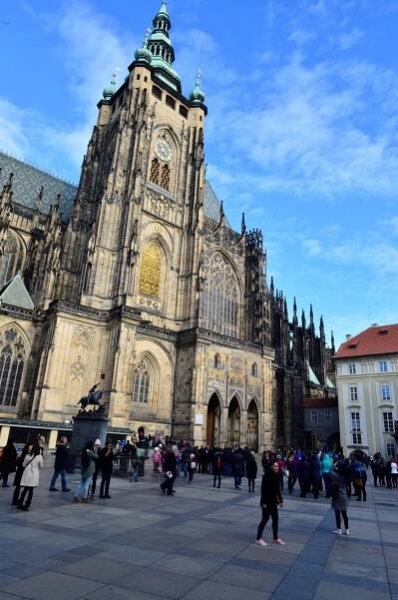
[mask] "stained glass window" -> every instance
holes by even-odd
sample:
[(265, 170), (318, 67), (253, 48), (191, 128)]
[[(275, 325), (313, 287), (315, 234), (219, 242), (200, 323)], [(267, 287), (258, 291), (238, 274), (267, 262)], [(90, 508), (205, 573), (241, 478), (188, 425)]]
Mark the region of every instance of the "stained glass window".
[(4, 331), (0, 338), (0, 405), (7, 406), (16, 406), (22, 379), (25, 356), (25, 347), (21, 336), (12, 327)]
[(200, 301), (200, 322), (201, 326), (215, 332), (234, 337), (238, 337), (239, 297), (238, 285), (234, 271), (230, 263), (219, 251), (213, 254), (204, 267), (204, 285)]
[(139, 288), (139, 292), (148, 296), (159, 297), (160, 293), (161, 263), (161, 251), (159, 247), (155, 242), (151, 242), (143, 249), (140, 275)]
[(150, 177), (150, 181), (156, 184), (159, 184), (160, 174), (160, 164), (158, 159), (154, 158), (152, 161), (151, 166)]
[(135, 370), (133, 384), (133, 402), (140, 403), (148, 403), (149, 399), (150, 377), (148, 367), (143, 359), (139, 364)]
[(169, 190), (170, 184), (170, 169), (168, 165), (164, 164), (162, 168), (161, 175), (161, 181), (160, 183), (161, 187), (165, 189), (165, 190)]

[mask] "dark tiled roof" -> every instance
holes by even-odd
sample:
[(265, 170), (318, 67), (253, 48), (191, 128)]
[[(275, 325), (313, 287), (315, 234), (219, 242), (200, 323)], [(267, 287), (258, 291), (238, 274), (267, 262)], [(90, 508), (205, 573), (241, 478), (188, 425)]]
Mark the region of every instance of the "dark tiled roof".
[[(206, 217), (214, 221), (218, 222), (221, 217), (221, 204), (212, 187), (208, 181), (206, 181), (204, 195), (204, 212)], [(228, 221), (225, 216), (225, 221), (228, 227), (229, 225)]]
[(51, 206), (55, 203), (57, 195), (61, 193), (61, 213), (63, 218), (67, 218), (70, 212), (74, 198), (77, 192), (77, 187), (72, 184), (58, 178), (0, 151), (0, 191), (8, 179), (11, 172), (14, 174), (12, 190), (13, 190), (13, 201), (29, 208), (35, 208), (40, 189), (43, 185), (43, 199), (41, 208), (41, 212), (48, 213)]
[(370, 327), (357, 335), (352, 337), (341, 345), (336, 355), (337, 359), (373, 355), (383, 355), (387, 354), (398, 353), (398, 324), (392, 324), (394, 325), (376, 326)]

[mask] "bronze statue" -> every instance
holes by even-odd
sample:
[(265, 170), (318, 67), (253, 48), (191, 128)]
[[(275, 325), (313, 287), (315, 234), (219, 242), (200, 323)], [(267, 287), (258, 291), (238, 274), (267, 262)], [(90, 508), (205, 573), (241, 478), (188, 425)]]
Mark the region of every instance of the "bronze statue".
[(91, 405), (97, 407), (93, 412), (102, 412), (104, 409), (103, 403), (102, 405), (100, 401), (103, 392), (101, 390), (97, 390), (99, 383), (97, 383), (90, 389), (87, 396), (81, 397), (78, 403), (81, 405), (81, 410), (78, 412), (87, 412), (86, 410), (87, 406)]

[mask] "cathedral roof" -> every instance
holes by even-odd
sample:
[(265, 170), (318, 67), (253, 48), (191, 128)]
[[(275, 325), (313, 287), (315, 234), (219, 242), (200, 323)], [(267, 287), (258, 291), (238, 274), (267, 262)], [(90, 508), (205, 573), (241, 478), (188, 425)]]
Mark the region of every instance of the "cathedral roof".
[[(214, 221), (218, 222), (221, 217), (221, 203), (213, 189), (210, 183), (206, 181), (204, 193), (204, 212), (206, 217)], [(228, 227), (230, 226), (225, 216), (224, 217), (225, 222)]]
[(34, 304), (27, 290), (19, 272), (13, 278), (4, 285), (0, 291), (0, 304), (4, 304), (30, 310), (34, 310)]
[(65, 219), (69, 215), (74, 198), (77, 193), (77, 187), (72, 184), (54, 176), (0, 151), (0, 190), (7, 181), (11, 172), (14, 174), (12, 186), (13, 195), (12, 200), (16, 203), (33, 209), (37, 208), (37, 200), (41, 187), (43, 187), (42, 203), (39, 210), (44, 213), (48, 214), (52, 205), (56, 203), (58, 194), (61, 194), (61, 214)]

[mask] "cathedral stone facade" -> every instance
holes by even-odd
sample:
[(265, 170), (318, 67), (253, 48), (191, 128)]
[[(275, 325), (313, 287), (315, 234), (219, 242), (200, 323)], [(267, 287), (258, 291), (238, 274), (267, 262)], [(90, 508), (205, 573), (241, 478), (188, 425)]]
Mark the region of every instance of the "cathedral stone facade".
[(59, 430), (68, 429), (79, 398), (98, 381), (107, 406), (111, 433), (128, 436), (143, 425), (148, 433), (163, 432), (201, 444), (246, 444), (256, 451), (279, 445), (300, 443), (303, 438), (303, 399), (310, 387), (310, 362), (318, 369), (317, 385), (327, 391), (327, 371), (332, 372), (323, 333), (317, 338), (313, 324), (298, 326), (296, 312), (290, 324), (283, 294), (267, 287), (266, 260), (260, 230), (247, 230), (243, 218), (241, 232), (233, 231), (206, 177), (204, 158), (206, 107), (199, 77), (189, 98), (183, 95), (179, 76), (173, 68), (174, 51), (169, 34), (171, 24), (165, 1), (154, 19), (152, 31), (136, 54), (127, 78), (117, 90), (113, 80), (98, 105), (98, 118), (84, 158), (78, 189), (8, 156), (0, 153), (2, 189), (0, 203), (0, 420), (3, 442), (11, 427), (37, 427), (52, 430), (51, 446)]

